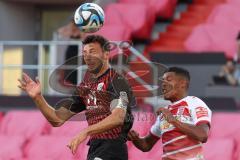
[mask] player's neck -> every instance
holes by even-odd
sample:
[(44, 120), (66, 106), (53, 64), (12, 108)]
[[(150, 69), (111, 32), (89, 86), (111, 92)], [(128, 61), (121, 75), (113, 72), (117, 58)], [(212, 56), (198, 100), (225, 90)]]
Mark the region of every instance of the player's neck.
[(107, 63), (103, 65), (101, 69), (97, 74), (93, 74), (94, 79), (95, 78), (98, 78), (99, 77), (103, 74), (110, 68), (108, 63)]
[(182, 94), (171, 99), (170, 101), (173, 103), (183, 99), (184, 98), (188, 96), (188, 95), (189, 94), (186, 93)]

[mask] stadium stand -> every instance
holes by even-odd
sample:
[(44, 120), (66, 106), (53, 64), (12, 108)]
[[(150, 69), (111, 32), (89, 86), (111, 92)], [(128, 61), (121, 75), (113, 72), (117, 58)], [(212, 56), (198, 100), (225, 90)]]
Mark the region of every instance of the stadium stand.
[[(106, 20), (106, 24), (111, 24), (124, 25), (131, 29), (132, 37), (135, 38), (145, 39), (149, 39), (152, 29), (154, 23), (155, 17), (154, 13), (145, 5), (143, 4), (119, 3), (116, 3), (108, 5), (105, 11), (107, 19)], [(133, 21), (137, 16), (138, 20), (137, 21)]]
[(21, 136), (26, 140), (27, 140), (33, 137), (49, 132), (49, 126), (47, 121), (46, 120), (39, 111), (16, 111), (18, 110), (15, 111), (7, 112), (3, 119), (1, 123), (0, 130), (0, 135), (13, 136)]
[[(50, 135), (55, 136), (63, 136), (72, 137), (74, 136), (82, 130), (87, 127), (87, 123), (86, 120), (82, 120), (84, 121), (69, 121), (67, 122), (62, 126), (58, 128), (54, 128), (52, 127), (50, 131)], [(77, 120), (76, 118), (75, 120)]]
[(125, 40), (126, 41), (131, 39), (131, 31), (127, 26), (121, 25), (111, 24), (107, 24), (109, 25), (105, 25), (101, 28), (102, 29), (95, 34), (99, 34), (106, 37), (107, 38), (112, 40), (113, 41), (118, 41), (123, 40), (121, 41)]
[(209, 139), (207, 143), (205, 144), (204, 145), (203, 151), (206, 159), (213, 160), (221, 160), (219, 159), (226, 160), (234, 160), (235, 158), (234, 159), (235, 144), (234, 140), (229, 138), (224, 138), (226, 139)]
[[(24, 152), (26, 156), (26, 158), (30, 159), (34, 159), (39, 160), (46, 159), (50, 160), (54, 159), (67, 160), (65, 159), (73, 160), (74, 158), (71, 152), (69, 152), (66, 145), (68, 144), (71, 139), (72, 138), (61, 136), (57, 136), (53, 135), (55, 136), (43, 136), (33, 137), (29, 143), (26, 146), (24, 150)], [(79, 149), (82, 149), (81, 145), (80, 147), (79, 145)]]
[(163, 1), (153, 0), (146, 1), (144, 0), (121, 0), (118, 2), (123, 3), (132, 3), (137, 4), (135, 3), (140, 3), (144, 4), (149, 7), (149, 10), (153, 10), (155, 14), (157, 17), (166, 18), (166, 19), (168, 18), (172, 18), (177, 2), (177, 0), (161, 0)]
[(21, 136), (14, 136), (0, 135), (0, 143), (3, 145), (0, 150), (0, 158), (3, 160), (17, 159), (21, 160), (23, 157), (23, 153), (22, 148), (24, 147), (25, 143), (25, 139)]

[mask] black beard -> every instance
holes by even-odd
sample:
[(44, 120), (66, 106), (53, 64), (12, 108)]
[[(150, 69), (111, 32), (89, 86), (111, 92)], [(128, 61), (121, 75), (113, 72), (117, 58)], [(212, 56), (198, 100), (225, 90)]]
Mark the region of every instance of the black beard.
[(94, 70), (90, 70), (89, 72), (93, 74), (95, 74), (99, 73), (103, 66), (103, 62), (100, 62), (99, 66)]

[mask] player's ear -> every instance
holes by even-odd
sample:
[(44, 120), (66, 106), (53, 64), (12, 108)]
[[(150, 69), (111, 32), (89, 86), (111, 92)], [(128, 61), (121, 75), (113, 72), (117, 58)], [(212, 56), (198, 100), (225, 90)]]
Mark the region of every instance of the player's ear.
[(182, 79), (181, 82), (181, 88), (186, 89), (188, 88), (189, 84), (189, 83), (186, 79)]
[(109, 51), (104, 51), (104, 58), (106, 61), (109, 57), (109, 53), (110, 55)]
[(179, 82), (179, 86), (182, 90), (183, 89), (186, 87), (186, 80), (181, 77), (180, 76), (178, 80)]

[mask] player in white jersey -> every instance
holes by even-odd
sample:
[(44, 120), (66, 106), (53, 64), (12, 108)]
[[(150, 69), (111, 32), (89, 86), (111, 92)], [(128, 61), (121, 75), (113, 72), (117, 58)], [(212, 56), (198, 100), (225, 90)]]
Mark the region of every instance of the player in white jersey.
[(168, 106), (159, 108), (157, 112), (159, 115), (155, 123), (152, 127), (148, 135), (144, 137), (139, 137), (139, 134), (133, 130), (129, 132), (128, 137), (133, 143), (137, 148), (145, 152), (149, 152), (152, 148), (161, 137), (163, 146), (163, 153), (162, 160), (203, 160), (204, 158), (202, 152), (202, 143), (205, 143), (207, 140), (210, 127), (211, 119), (212, 112), (204, 102), (200, 99), (196, 97), (192, 96), (188, 96), (188, 90), (190, 81), (190, 77), (189, 72), (184, 69), (176, 67), (171, 67), (164, 73), (163, 78), (162, 88), (164, 99), (169, 100), (173, 103)]

